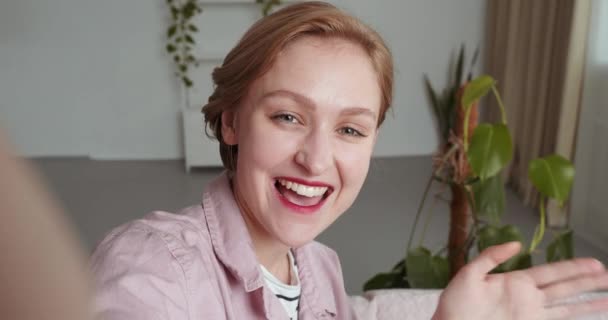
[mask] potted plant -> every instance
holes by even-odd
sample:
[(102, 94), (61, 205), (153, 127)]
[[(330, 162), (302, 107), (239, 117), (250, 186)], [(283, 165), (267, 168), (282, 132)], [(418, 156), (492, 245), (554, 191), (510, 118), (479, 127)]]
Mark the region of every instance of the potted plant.
[[(364, 290), (391, 288), (444, 288), (452, 277), (467, 263), (474, 247), (479, 252), (490, 246), (512, 241), (526, 242), (520, 230), (515, 226), (501, 223), (505, 208), (505, 195), (501, 172), (511, 160), (513, 152), (512, 140), (507, 124), (506, 111), (493, 78), (484, 74), (473, 79), (471, 72), (463, 81), (464, 47), (462, 47), (456, 61), (455, 71), (450, 86), (440, 93), (436, 92), (425, 76), (425, 86), (436, 117), (441, 139), (440, 147), (433, 160), (433, 171), (428, 181), (411, 231), (405, 256), (390, 271), (377, 274), (365, 283)], [(568, 160), (558, 155), (549, 155), (529, 162), (528, 176), (540, 194), (539, 209), (540, 221), (528, 246), (522, 245), (522, 252), (498, 267), (492, 272), (504, 272), (531, 267), (532, 255), (537, 253), (537, 248), (545, 233), (546, 217), (545, 208), (549, 199), (555, 199), (562, 207), (568, 197), (574, 177), (574, 167)], [(451, 193), (448, 244), (436, 253), (423, 246), (412, 247), (413, 238), (430, 189), (433, 182), (449, 186)], [(556, 232), (546, 251), (546, 262), (573, 258), (572, 230), (567, 229)], [(490, 92), (494, 94), (502, 116), (500, 123), (478, 123), (478, 101)]]

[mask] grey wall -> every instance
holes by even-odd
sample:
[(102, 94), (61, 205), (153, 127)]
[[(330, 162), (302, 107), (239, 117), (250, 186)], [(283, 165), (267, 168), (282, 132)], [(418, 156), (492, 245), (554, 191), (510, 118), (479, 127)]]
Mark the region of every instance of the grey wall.
[[(83, 244), (90, 252), (109, 231), (119, 225), (141, 217), (153, 210), (176, 212), (181, 208), (199, 203), (204, 187), (220, 173), (220, 169), (198, 169), (189, 174), (185, 173), (180, 160), (160, 161), (94, 161), (83, 159), (52, 159), (44, 158), (34, 162), (64, 207), (81, 237)], [(405, 255), (407, 241), (424, 188), (432, 169), (431, 156), (379, 158), (372, 161), (368, 177), (353, 206), (316, 239), (335, 250), (339, 254), (347, 293), (360, 295), (364, 282), (377, 273), (389, 271), (392, 266)], [(449, 198), (449, 188), (435, 184), (430, 193), (413, 242), (414, 248), (420, 244), (424, 225), (429, 224), (422, 244), (435, 253), (445, 245), (447, 237), (449, 203), (436, 197)], [(527, 239), (531, 239), (538, 221), (535, 211), (524, 206), (514, 192), (507, 191), (505, 223), (517, 225)], [(576, 255), (595, 257), (608, 264), (608, 255), (579, 238), (579, 233), (574, 242)], [(551, 237), (546, 236), (538, 252), (543, 252)], [(544, 261), (544, 253), (533, 256), (536, 262)]]
[(17, 147), (27, 156), (59, 156), (86, 155), (125, 158), (175, 158), (181, 155), (177, 108), (179, 102), (169, 66), (162, 50), (164, 27), (163, 1), (145, 1), (19, 0), (21, 1), (0, 1), (0, 124), (7, 129)]
[[(21, 153), (27, 156), (90, 156), (96, 158), (129, 159), (173, 159), (183, 157), (179, 109), (183, 102), (168, 59), (163, 50), (167, 15), (164, 1), (21, 0), (0, 2), (0, 125), (6, 129)], [(426, 71), (435, 84), (444, 85), (449, 55), (462, 41), (472, 48), (482, 43), (485, 1), (481, 0), (438, 1), (420, 0), (369, 1), (365, 0), (335, 0), (336, 4), (359, 16), (378, 30), (392, 47), (396, 64), (395, 116), (389, 116), (377, 147), (376, 156), (429, 154), (435, 150), (436, 138), (431, 114), (425, 99), (421, 79)], [(200, 19), (202, 30), (199, 41), (203, 42), (202, 56), (217, 56), (225, 53), (251, 21), (260, 14), (254, 4), (232, 4), (227, 6), (211, 5)], [(193, 104), (201, 105), (209, 88), (207, 66), (197, 76), (199, 88), (193, 94)]]

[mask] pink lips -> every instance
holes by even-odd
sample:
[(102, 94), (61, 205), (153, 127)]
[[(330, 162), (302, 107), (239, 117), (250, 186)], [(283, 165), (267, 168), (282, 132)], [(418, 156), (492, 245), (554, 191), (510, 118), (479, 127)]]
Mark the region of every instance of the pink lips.
[(333, 189), (333, 187), (329, 184), (317, 181), (308, 181), (303, 179), (292, 177), (278, 177), (274, 180), (284, 180), (291, 181), (296, 183), (314, 187), (327, 187), (331, 189)]
[[(287, 199), (284, 195), (280, 193), (278, 189), (274, 187), (275, 193), (283, 205), (299, 214), (311, 215), (318, 211), (322, 207), (326, 200), (327, 200), (328, 196), (324, 197), (321, 201), (314, 205), (308, 206), (303, 206), (293, 203)], [(294, 182), (300, 184), (317, 187), (328, 187), (328, 195), (333, 191), (333, 187), (330, 185), (322, 182), (314, 181), (307, 181), (302, 179), (291, 177), (277, 177), (275, 181), (280, 179)]]

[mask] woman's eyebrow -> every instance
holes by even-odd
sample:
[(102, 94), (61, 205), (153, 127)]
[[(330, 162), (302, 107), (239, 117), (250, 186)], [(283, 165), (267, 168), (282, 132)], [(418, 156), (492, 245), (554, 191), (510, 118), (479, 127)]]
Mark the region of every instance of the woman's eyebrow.
[(341, 115), (347, 115), (345, 116), (354, 115), (363, 115), (368, 116), (374, 120), (374, 122), (377, 118), (377, 117), (375, 112), (368, 108), (362, 107), (351, 107), (345, 109), (341, 111)]
[[(261, 100), (269, 98), (282, 97), (289, 98), (307, 107), (314, 109), (317, 107), (314, 101), (305, 96), (289, 90), (281, 89), (265, 93), (261, 98)], [(365, 107), (348, 107), (342, 110), (341, 110), (340, 114), (344, 116), (363, 115), (368, 116), (374, 120), (378, 119), (376, 113), (370, 109)]]
[(265, 93), (259, 100), (263, 100), (269, 98), (289, 98), (301, 104), (311, 108), (316, 108), (316, 104), (312, 100), (305, 96), (288, 90), (282, 89), (277, 90)]

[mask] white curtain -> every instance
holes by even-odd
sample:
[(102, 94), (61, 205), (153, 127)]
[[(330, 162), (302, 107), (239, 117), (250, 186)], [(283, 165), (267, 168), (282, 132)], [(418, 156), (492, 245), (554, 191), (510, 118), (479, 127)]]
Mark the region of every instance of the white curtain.
[[(576, 86), (576, 95), (580, 89), (580, 80), (576, 83), (571, 80), (578, 67), (572, 61), (572, 48), (578, 48), (576, 34), (577, 22), (576, 7), (588, 0), (533, 0), (488, 0), (487, 25), (486, 72), (496, 78), (506, 107), (508, 121), (514, 141), (514, 158), (507, 170), (509, 183), (521, 197), (525, 204), (535, 207), (538, 203), (538, 195), (528, 178), (528, 164), (532, 159), (556, 152), (564, 107), (564, 93), (572, 83)], [(495, 100), (489, 98), (485, 112), (488, 120), (493, 121), (501, 118)], [(582, 74), (584, 55), (579, 64), (577, 73)], [(567, 116), (566, 124), (576, 123), (576, 119)], [(575, 125), (571, 125), (571, 136), (574, 136)]]
[(608, 190), (605, 184), (608, 179), (608, 37), (608, 0), (592, 0), (591, 5), (584, 83), (581, 103), (580, 120), (578, 124), (575, 162), (576, 174), (571, 207), (570, 211), (574, 229), (579, 235), (595, 244), (600, 248), (605, 248), (608, 241), (608, 209), (605, 204), (608, 197)]

